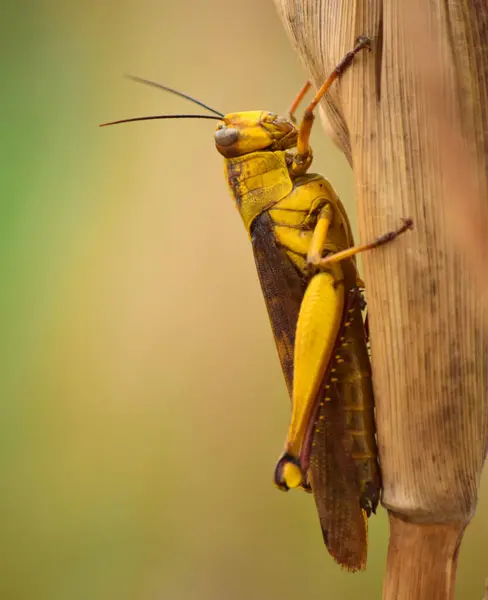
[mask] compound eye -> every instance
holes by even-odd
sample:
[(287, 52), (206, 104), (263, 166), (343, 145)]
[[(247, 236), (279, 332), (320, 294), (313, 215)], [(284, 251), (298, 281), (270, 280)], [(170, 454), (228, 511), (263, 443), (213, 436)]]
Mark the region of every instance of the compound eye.
[(221, 128), (216, 131), (215, 136), (215, 140), (218, 145), (223, 146), (229, 146), (237, 142), (238, 138), (238, 130), (234, 128)]

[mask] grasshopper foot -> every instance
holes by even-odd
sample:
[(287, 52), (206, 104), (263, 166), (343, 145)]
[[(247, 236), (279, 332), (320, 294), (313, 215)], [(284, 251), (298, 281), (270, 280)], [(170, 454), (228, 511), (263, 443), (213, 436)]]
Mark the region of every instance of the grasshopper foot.
[(354, 301), (357, 301), (362, 312), (366, 309), (367, 304), (362, 291), (360, 287), (356, 285), (356, 286), (352, 288), (349, 292), (350, 296), (349, 298), (349, 302), (352, 306), (354, 303)]
[(359, 36), (358, 36), (355, 42), (356, 49), (358, 47), (362, 48), (366, 48), (369, 50), (371, 50), (372, 39), (365, 35), (361, 35)]
[(338, 76), (342, 75), (345, 70), (349, 67), (357, 53), (364, 49), (371, 50), (371, 38), (362, 35), (357, 38), (355, 47), (345, 55), (341, 61), (336, 67), (335, 71)]
[(308, 476), (309, 475), (305, 476), (300, 486), (304, 492), (311, 493), (313, 492), (312, 487), (309, 480)]
[(413, 219), (411, 218), (401, 218), (404, 224), (405, 230), (409, 229), (413, 229)]
[(379, 246), (392, 241), (397, 237), (405, 232), (410, 229), (413, 229), (413, 220), (410, 218), (402, 218), (403, 225), (397, 229), (384, 234), (378, 238), (375, 243), (375, 246)]
[(379, 488), (373, 481), (369, 481), (361, 495), (360, 500), (360, 504), (361, 508), (365, 511), (368, 517), (372, 514), (370, 513), (376, 514), (376, 510), (379, 502)]

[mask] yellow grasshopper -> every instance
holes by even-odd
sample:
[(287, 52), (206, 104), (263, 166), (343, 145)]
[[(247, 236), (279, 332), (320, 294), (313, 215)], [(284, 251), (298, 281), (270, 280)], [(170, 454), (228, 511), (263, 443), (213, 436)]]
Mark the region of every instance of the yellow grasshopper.
[(367, 549), (367, 517), (377, 508), (381, 486), (375, 437), (374, 404), (367, 336), (362, 314), (364, 303), (361, 292), (363, 285), (357, 273), (355, 254), (389, 242), (412, 226), (411, 219), (405, 219), (401, 227), (367, 244), (355, 246), (349, 221), (345, 209), (328, 181), (320, 175), (307, 173), (313, 158), (309, 140), (316, 106), (331, 85), (352, 62), (355, 55), (369, 44), (369, 39), (361, 37), (352, 51), (348, 53), (321, 87), (306, 110), (299, 129), (294, 126), (293, 114), (309, 87), (308, 82), (291, 106), (289, 119), (264, 111), (239, 112), (225, 115), (186, 95), (151, 81), (133, 78), (184, 97), (211, 111), (215, 115), (162, 115), (121, 120), (106, 124), (163, 118), (205, 118), (219, 120), (215, 136), (216, 149), (225, 157), (225, 172), (230, 189), (251, 241), (257, 269), (285, 379), (292, 402), (292, 415), (283, 453), (275, 467), (274, 482), (282, 490), (297, 487), (313, 492), (325, 543), (330, 553), (341, 566), (352, 571), (365, 569)]

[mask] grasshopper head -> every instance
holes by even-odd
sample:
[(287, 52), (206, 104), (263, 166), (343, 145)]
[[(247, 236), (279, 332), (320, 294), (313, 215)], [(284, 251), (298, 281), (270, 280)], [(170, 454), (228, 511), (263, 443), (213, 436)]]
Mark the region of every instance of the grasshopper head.
[(295, 126), (288, 120), (273, 113), (265, 111), (249, 111), (247, 112), (231, 113), (224, 116), (218, 125), (215, 135), (215, 141), (217, 149), (224, 157), (231, 158), (262, 150), (283, 150), (296, 146), (298, 132)]

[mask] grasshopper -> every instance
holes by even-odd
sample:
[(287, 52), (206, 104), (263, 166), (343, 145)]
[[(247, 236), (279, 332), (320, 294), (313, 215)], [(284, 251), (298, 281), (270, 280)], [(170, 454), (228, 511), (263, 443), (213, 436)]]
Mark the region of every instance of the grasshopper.
[(366, 244), (355, 246), (347, 213), (329, 182), (322, 175), (307, 173), (313, 159), (309, 141), (317, 104), (335, 80), (349, 67), (357, 53), (370, 45), (369, 39), (361, 37), (319, 89), (305, 112), (299, 128), (294, 125), (294, 113), (311, 84), (307, 83), (292, 104), (288, 119), (266, 111), (237, 112), (226, 115), (176, 90), (139, 78), (134, 79), (182, 96), (211, 111), (214, 115), (162, 115), (120, 120), (106, 124), (163, 118), (199, 118), (216, 119), (215, 146), (223, 157), (228, 185), (251, 241), (257, 270), (292, 406), (291, 420), (283, 451), (274, 471), (274, 484), (283, 491), (298, 487), (313, 493), (325, 544), (332, 557), (344, 568), (353, 571), (365, 569), (367, 549), (367, 518), (378, 506), (381, 484), (375, 436), (374, 403), (367, 334), (362, 314), (365, 305), (361, 290), (364, 285), (358, 274), (355, 255), (389, 242), (413, 226), (407, 218), (399, 228)]

